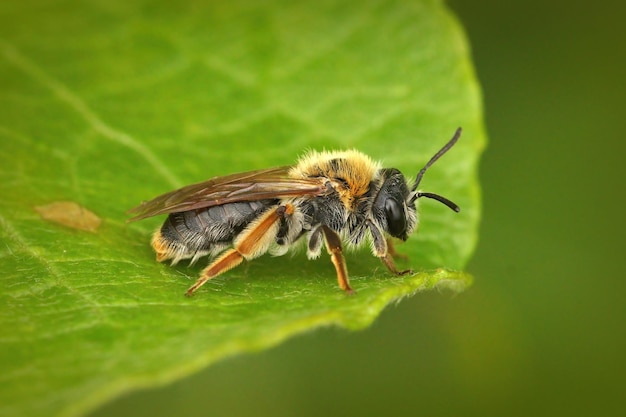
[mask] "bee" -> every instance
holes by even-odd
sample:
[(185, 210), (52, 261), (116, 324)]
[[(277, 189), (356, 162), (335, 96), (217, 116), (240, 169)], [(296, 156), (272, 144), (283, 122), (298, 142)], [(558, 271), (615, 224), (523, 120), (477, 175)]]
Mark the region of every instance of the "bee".
[(163, 194), (128, 211), (135, 216), (128, 221), (135, 221), (162, 214), (169, 214), (162, 227), (155, 232), (151, 241), (158, 262), (170, 260), (173, 265), (184, 259), (191, 259), (191, 264), (206, 255), (214, 258), (186, 293), (189, 297), (209, 280), (237, 266), (245, 260), (252, 260), (266, 253), (279, 256), (285, 254), (297, 241), (305, 240), (308, 259), (318, 258), (325, 247), (335, 268), (339, 287), (347, 293), (352, 293), (342, 246), (342, 240), (350, 246), (359, 246), (368, 241), (374, 256), (380, 259), (390, 272), (397, 275), (409, 274), (411, 270), (397, 270), (393, 258), (395, 252), (390, 237), (405, 241), (418, 224), (417, 199), (424, 197), (437, 200), (456, 212), (460, 211), (459, 206), (441, 195), (417, 190), (425, 171), (451, 148), (462, 134), (459, 127), (450, 141), (427, 162), (410, 186), (398, 168), (384, 168), (364, 154), (355, 150), (326, 152), (309, 152), (294, 165), (246, 172), (217, 177)]

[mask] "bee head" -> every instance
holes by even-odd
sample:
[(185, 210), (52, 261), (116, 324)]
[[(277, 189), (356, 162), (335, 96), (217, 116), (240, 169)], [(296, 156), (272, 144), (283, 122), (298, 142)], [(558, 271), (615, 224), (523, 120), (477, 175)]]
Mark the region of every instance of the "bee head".
[(404, 240), (408, 238), (409, 233), (414, 229), (416, 221), (416, 210), (415, 203), (410, 201), (410, 192), (403, 174), (395, 168), (381, 169), (383, 182), (374, 201), (372, 208), (374, 216), (387, 233), (394, 237)]
[(384, 181), (374, 201), (372, 208), (374, 215), (389, 235), (406, 241), (410, 232), (414, 229), (417, 222), (416, 207), (416, 199), (423, 197), (434, 199), (444, 204), (455, 212), (460, 212), (459, 206), (446, 198), (437, 194), (426, 192), (416, 191), (426, 170), (454, 145), (461, 135), (461, 128), (458, 128), (453, 137), (440, 151), (435, 154), (419, 172), (410, 190), (402, 173), (394, 168), (380, 170)]

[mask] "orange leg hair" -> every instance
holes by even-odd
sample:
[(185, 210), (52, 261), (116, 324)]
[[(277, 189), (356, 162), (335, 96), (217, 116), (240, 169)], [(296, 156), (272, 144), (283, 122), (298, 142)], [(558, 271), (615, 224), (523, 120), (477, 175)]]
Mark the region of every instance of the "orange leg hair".
[(187, 291), (185, 295), (190, 296), (200, 287), (209, 280), (237, 266), (245, 259), (253, 259), (265, 253), (275, 238), (278, 230), (278, 221), (282, 218), (292, 214), (294, 210), (293, 205), (289, 204), (285, 204), (268, 211), (262, 215), (256, 220), (234, 240), (233, 248), (227, 250), (212, 262), (208, 267), (203, 270), (199, 279)]

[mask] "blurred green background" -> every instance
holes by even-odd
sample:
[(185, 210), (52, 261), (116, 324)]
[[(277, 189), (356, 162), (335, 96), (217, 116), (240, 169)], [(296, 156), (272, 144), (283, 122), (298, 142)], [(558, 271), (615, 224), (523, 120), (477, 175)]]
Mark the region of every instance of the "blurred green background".
[(626, 62), (623, 18), (626, 6), (612, 2), (486, 1), (476, 2), (449, 1), (449, 5), (466, 29), (472, 45), (477, 72), (483, 87), (490, 144), (481, 166), (484, 206), (480, 243), (468, 270), (477, 278), (471, 290), (456, 297), (434, 292), (419, 295), (388, 309), (372, 327), (358, 334), (332, 328), (297, 337), (269, 351), (226, 360), (191, 377), (162, 388), (132, 393), (99, 409), (92, 416), (171, 415), (285, 416), (356, 415), (473, 415), (488, 416), (623, 415), (626, 366), (624, 249), (620, 248), (625, 224), (621, 214), (626, 146), (623, 135)]

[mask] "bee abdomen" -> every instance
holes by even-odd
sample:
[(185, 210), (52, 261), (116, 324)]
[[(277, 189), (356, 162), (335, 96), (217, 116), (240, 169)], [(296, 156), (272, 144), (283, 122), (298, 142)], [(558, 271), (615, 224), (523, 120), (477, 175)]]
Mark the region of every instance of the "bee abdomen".
[(260, 201), (238, 202), (201, 209), (170, 214), (159, 231), (153, 236), (153, 245), (159, 261), (170, 259), (175, 263), (182, 259), (193, 258), (194, 261), (201, 256), (218, 252), (230, 244), (235, 237), (253, 220), (269, 207), (278, 203), (276, 200), (262, 200)]

